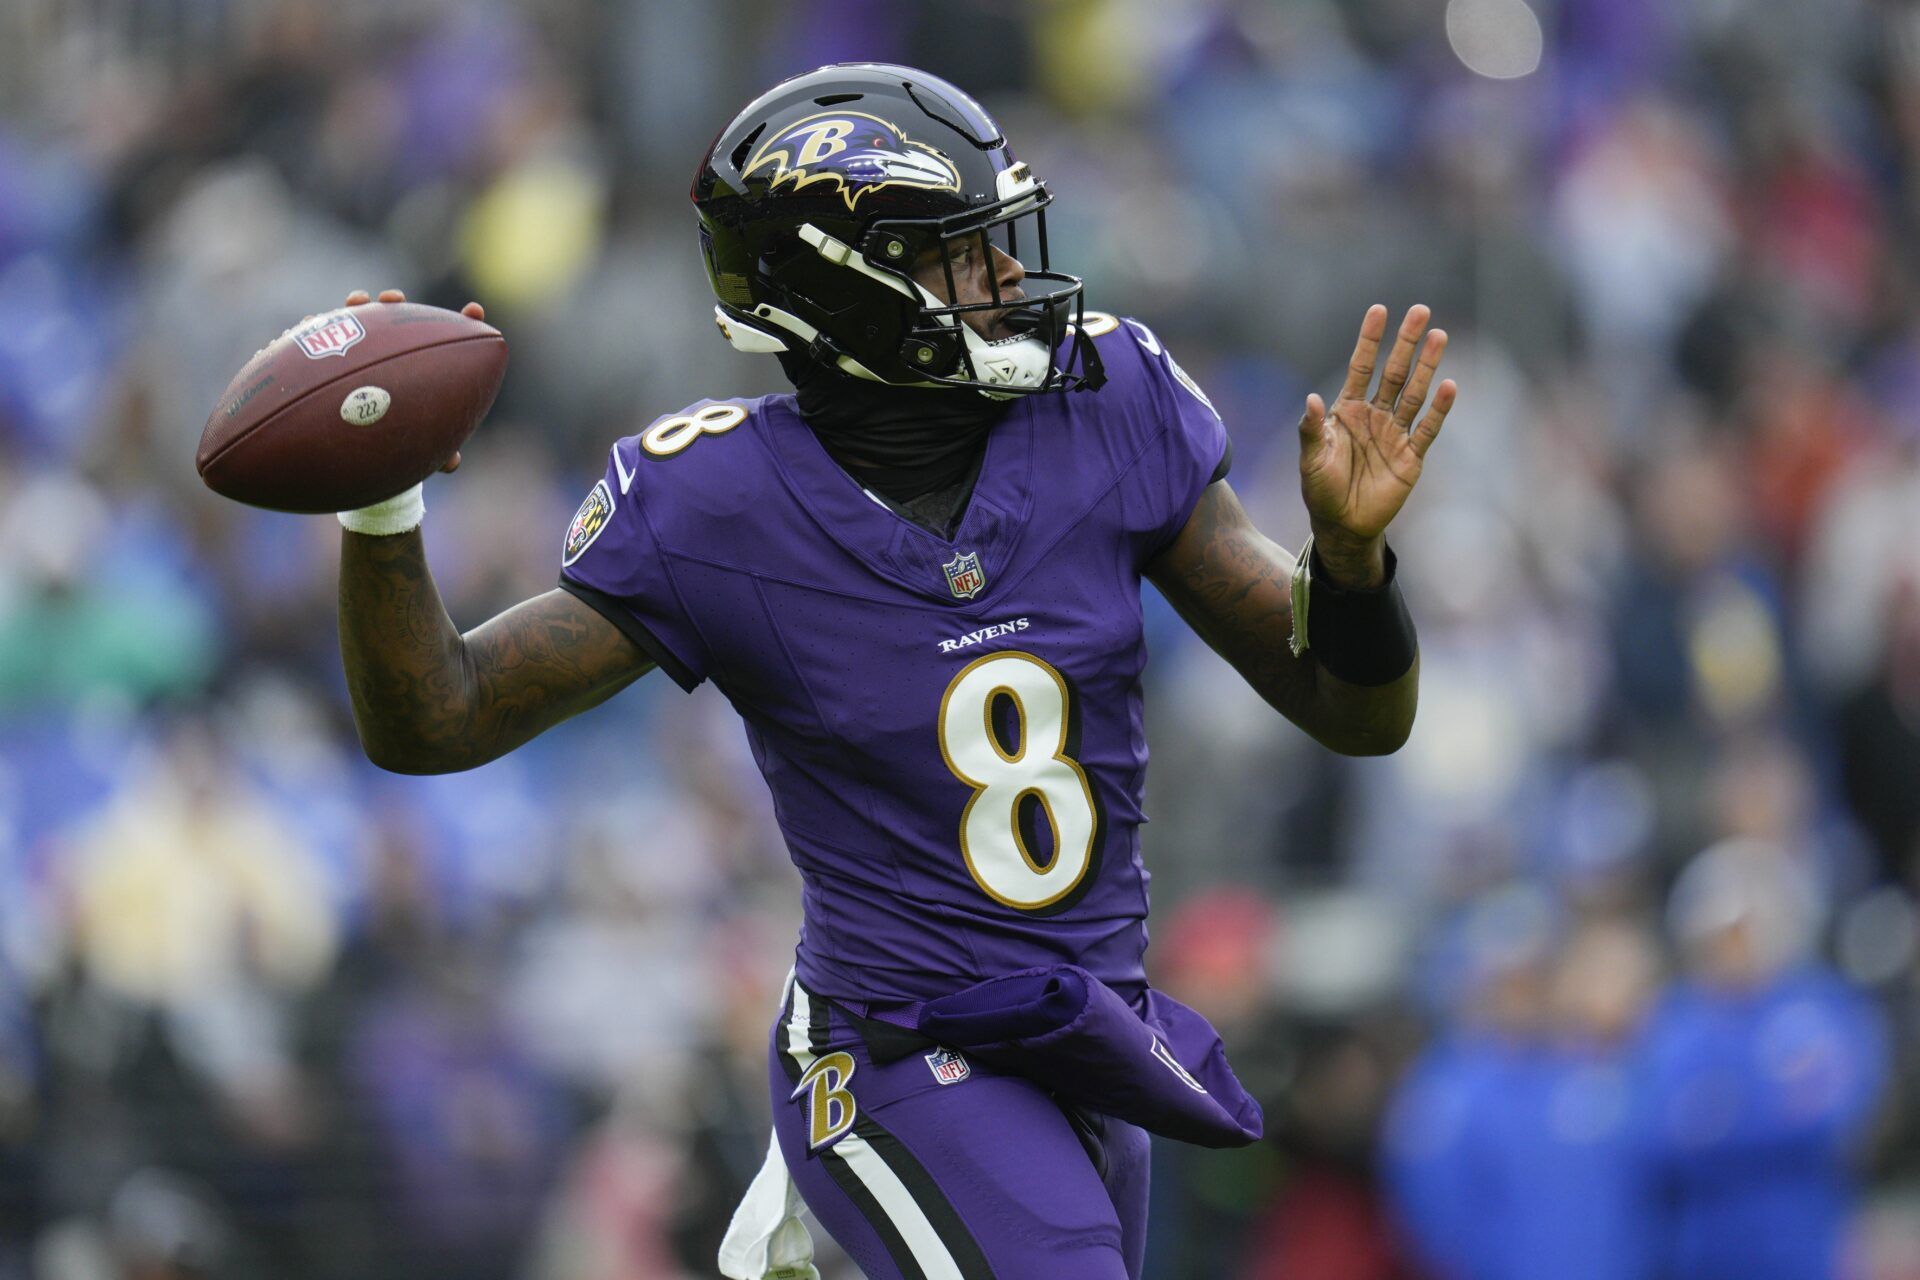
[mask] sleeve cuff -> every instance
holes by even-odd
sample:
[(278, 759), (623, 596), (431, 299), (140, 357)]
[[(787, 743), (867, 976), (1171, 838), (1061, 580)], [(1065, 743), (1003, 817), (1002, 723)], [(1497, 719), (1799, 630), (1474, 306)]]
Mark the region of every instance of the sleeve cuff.
[(615, 597), (578, 582), (562, 573), (558, 585), (605, 617), (641, 649), (684, 690), (691, 692), (703, 681)]
[(1222, 455), (1209, 480), (1209, 485), (1226, 479), (1231, 469), (1233, 458), (1233, 448), (1230, 436), (1224, 438)]

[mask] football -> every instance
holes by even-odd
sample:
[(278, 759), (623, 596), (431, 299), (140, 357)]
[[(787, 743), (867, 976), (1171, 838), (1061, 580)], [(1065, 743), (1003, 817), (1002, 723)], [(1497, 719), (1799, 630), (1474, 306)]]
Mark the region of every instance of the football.
[(506, 371), (507, 347), (498, 329), (450, 310), (410, 303), (372, 303), (318, 314), (291, 328), (253, 356), (227, 386), (206, 422), (195, 462), (200, 475), (214, 492), (249, 505), (286, 512), (323, 513), (358, 508), (394, 496), (427, 477), (450, 459), (491, 407)]

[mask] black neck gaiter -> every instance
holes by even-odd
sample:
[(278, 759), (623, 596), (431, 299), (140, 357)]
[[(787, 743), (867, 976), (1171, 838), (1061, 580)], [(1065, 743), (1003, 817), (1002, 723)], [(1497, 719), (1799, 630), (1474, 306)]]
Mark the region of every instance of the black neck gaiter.
[(963, 481), (983, 453), (989, 431), (1004, 415), (1012, 402), (992, 400), (972, 390), (900, 387), (855, 378), (811, 360), (783, 355), (781, 360), (795, 386), (799, 412), (835, 461), (865, 486), (898, 503)]

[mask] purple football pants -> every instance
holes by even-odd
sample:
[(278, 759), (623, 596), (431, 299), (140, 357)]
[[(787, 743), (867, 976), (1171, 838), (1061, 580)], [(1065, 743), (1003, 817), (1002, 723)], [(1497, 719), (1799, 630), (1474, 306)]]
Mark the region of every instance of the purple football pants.
[(925, 1042), (912, 1032), (862, 1019), (804, 990), (795, 979), (772, 1037), (770, 1070), (775, 1130), (787, 1167), (814, 1216), (872, 1280), (1139, 1280), (1145, 1251), (1150, 1139), (1141, 1128), (1108, 1117), (1064, 1109), (1046, 1091), (1020, 1077), (1001, 1074)]

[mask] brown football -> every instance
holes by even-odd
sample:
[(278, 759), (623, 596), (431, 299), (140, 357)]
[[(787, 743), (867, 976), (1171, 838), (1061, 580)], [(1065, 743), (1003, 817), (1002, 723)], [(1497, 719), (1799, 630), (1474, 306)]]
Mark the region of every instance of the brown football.
[(205, 426), (196, 458), (198, 472), (213, 491), (249, 505), (289, 512), (321, 513), (354, 509), (394, 496), (431, 474), (449, 460), (489, 410), (501, 385), (507, 361), (506, 341), (494, 327), (452, 311), (413, 303), (373, 303), (319, 314), (290, 329), (250, 359), (220, 397)]

